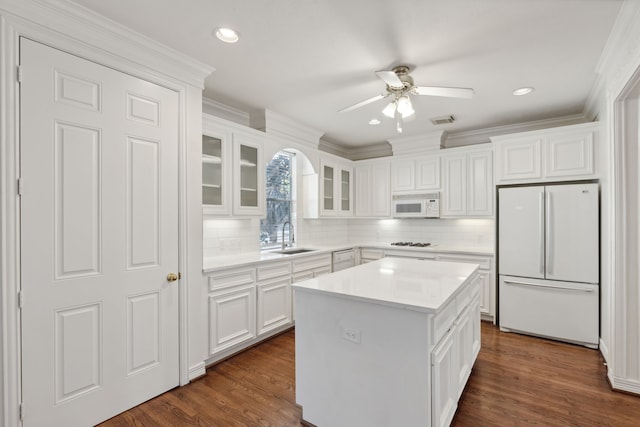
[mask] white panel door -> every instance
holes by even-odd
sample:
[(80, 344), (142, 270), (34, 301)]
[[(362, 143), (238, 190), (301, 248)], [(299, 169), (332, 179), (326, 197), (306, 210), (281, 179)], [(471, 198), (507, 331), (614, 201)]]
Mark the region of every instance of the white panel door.
[(372, 215), (376, 217), (387, 217), (391, 215), (391, 203), (390, 180), (390, 163), (383, 163), (385, 164), (374, 165), (372, 169), (372, 174), (371, 183), (372, 181), (371, 195), (373, 199), (371, 204), (372, 206)]
[(177, 171), (178, 95), (172, 91), (26, 39), (20, 39), (20, 58), (23, 75), (21, 83), (21, 169), (23, 188), (21, 203), (21, 283), (24, 300), (22, 311), (22, 371), (25, 426), (87, 426), (99, 422), (178, 385), (178, 284), (167, 281), (168, 272), (177, 273), (178, 257)]
[(590, 283), (599, 283), (599, 219), (598, 184), (592, 184), (578, 184), (551, 186), (546, 186), (546, 210), (547, 214), (546, 237), (546, 279)]
[(544, 186), (535, 186), (533, 187), (523, 187), (503, 188), (499, 189), (499, 218), (498, 222), (499, 244), (499, 273), (523, 277), (544, 278), (544, 233), (545, 229), (544, 218)]
[(467, 174), (466, 155), (461, 154), (459, 155), (452, 155), (443, 157), (444, 178), (443, 193), (443, 203), (442, 216), (465, 216), (467, 213)]

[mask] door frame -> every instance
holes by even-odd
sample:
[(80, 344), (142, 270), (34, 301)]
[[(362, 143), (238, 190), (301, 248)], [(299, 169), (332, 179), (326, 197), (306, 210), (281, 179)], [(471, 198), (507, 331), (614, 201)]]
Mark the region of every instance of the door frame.
[(45, 3), (38, 0), (10, 0), (0, 5), (0, 164), (0, 189), (5, 196), (0, 201), (0, 359), (0, 374), (0, 425), (21, 425), (21, 331), (19, 302), (20, 280), (20, 207), (18, 189), (18, 179), (20, 175), (20, 133), (18, 68), (20, 37), (25, 37), (83, 58), (159, 85), (177, 92), (179, 97), (178, 174), (179, 245), (178, 264), (182, 275), (179, 286), (179, 377), (181, 386), (204, 372), (204, 362), (194, 363), (192, 359), (200, 360), (199, 355), (190, 354), (189, 335), (190, 311), (198, 313), (199, 307), (189, 308), (189, 300), (194, 304), (190, 289), (199, 289), (199, 277), (195, 266), (202, 268), (202, 239), (193, 238), (202, 228), (202, 216), (191, 213), (200, 193), (189, 189), (187, 181), (199, 191), (199, 174), (190, 173), (188, 143), (201, 140), (200, 125), (204, 80), (214, 69), (150, 40), (102, 17), (95, 13), (62, 0), (56, 0)]

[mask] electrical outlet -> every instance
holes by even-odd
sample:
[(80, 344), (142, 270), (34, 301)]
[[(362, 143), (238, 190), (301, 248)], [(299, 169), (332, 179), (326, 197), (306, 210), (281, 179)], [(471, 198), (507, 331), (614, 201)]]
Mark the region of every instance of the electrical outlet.
[(341, 335), (344, 340), (352, 342), (358, 344), (360, 344), (361, 340), (361, 331), (352, 329), (345, 328), (341, 328)]

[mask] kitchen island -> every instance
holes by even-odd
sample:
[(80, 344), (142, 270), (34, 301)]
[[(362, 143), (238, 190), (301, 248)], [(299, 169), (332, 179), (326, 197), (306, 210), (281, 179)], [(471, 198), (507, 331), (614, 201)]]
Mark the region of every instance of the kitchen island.
[(458, 401), (480, 348), (480, 326), (478, 266), (474, 264), (405, 259), (384, 259), (294, 284), (296, 321), (296, 400), (303, 410), (303, 421), (318, 426), (434, 426), (449, 425), (455, 412)]

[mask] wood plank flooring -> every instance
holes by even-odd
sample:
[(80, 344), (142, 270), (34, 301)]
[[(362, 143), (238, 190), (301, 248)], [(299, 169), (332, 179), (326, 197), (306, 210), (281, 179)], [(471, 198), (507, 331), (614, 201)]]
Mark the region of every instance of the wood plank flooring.
[[(611, 391), (605, 377), (605, 370), (599, 352), (581, 347), (514, 334), (502, 333), (490, 323), (482, 322), (482, 348), (462, 397), (452, 425), (456, 427), (476, 426), (640, 426), (640, 397)], [(105, 422), (101, 427), (140, 426), (265, 426), (283, 427), (300, 425), (301, 411), (295, 404), (294, 331), (292, 330), (208, 369), (205, 377), (181, 388), (177, 388)]]

